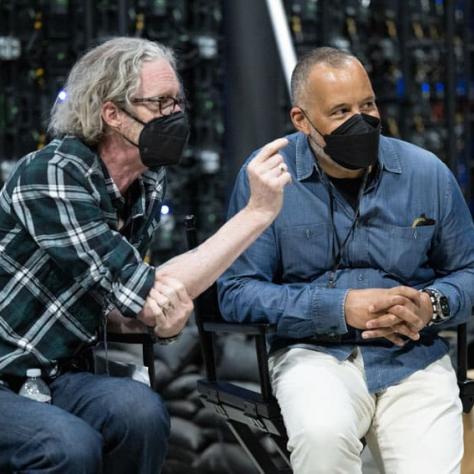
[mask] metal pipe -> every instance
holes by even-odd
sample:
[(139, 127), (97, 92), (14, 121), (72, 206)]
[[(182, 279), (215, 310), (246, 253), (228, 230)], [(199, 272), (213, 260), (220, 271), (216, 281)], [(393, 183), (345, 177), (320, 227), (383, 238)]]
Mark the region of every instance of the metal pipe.
[(271, 23), (281, 62), (289, 95), (291, 96), (291, 75), (297, 61), (296, 54), (282, 0), (266, 0), (267, 7), (270, 17)]

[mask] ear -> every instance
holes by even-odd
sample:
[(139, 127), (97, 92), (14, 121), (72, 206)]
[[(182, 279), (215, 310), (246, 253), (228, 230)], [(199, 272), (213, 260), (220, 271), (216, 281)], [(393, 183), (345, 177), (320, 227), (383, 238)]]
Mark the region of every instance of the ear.
[(121, 111), (115, 103), (108, 101), (102, 105), (101, 110), (101, 116), (103, 120), (109, 127), (114, 128), (120, 128), (123, 122), (123, 115)]
[(290, 117), (292, 122), (294, 126), (298, 131), (302, 132), (306, 135), (310, 135), (311, 130), (307, 120), (305, 116), (300, 107), (293, 106), (290, 111)]

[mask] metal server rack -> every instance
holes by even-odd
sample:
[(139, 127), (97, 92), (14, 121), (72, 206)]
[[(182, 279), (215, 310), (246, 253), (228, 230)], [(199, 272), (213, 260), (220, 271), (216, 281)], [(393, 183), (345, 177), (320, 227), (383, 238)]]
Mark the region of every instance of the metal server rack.
[[(349, 50), (361, 59), (367, 67), (377, 93), (379, 106), (382, 112), (384, 133), (410, 141), (432, 151), (450, 167), (456, 176), (468, 202), (472, 205), (472, 187), (474, 183), (473, 111), (472, 30), (474, 26), (471, 1), (449, 0), (285, 0), (284, 4), (297, 56), (316, 46), (329, 45)], [(284, 114), (290, 105), (287, 101)], [(292, 126), (287, 121), (288, 129)]]

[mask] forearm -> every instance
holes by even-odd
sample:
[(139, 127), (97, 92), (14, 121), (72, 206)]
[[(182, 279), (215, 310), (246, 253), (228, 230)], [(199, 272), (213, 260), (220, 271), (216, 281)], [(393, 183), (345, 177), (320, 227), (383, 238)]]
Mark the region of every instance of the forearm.
[(157, 275), (171, 276), (182, 282), (191, 298), (193, 299), (208, 288), (234, 261), (244, 250), (252, 244), (261, 233), (272, 222), (272, 216), (254, 210), (246, 206), (235, 215), (213, 235), (197, 247), (168, 261), (156, 270)]
[(277, 325), (277, 332), (281, 337), (298, 338), (311, 337), (317, 335), (344, 334), (348, 331), (344, 318), (344, 302), (346, 294), (345, 290), (321, 288), (309, 283), (291, 283), (277, 284), (270, 281), (262, 281), (261, 276), (229, 278), (225, 277), (219, 281), (219, 289), (220, 303), (225, 320), (236, 322), (272, 323)]

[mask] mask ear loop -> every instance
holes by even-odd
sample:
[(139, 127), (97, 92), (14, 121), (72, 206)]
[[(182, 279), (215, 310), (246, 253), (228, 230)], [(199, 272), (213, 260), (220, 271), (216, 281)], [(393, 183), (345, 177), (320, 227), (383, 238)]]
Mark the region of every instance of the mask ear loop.
[[(121, 111), (134, 120), (144, 126), (147, 124), (141, 120), (133, 114), (128, 111), (123, 107), (122, 107), (118, 105), (117, 106)], [(124, 139), (132, 145), (138, 148), (140, 145), (130, 140), (129, 138), (122, 134), (120, 134)]]
[(304, 116), (308, 121), (313, 129), (323, 137), (325, 136), (314, 126), (314, 125), (310, 119), (308, 115), (303, 108), (299, 107), (298, 108), (300, 109)]
[[(300, 107), (299, 108), (314, 130), (324, 139), (324, 135), (315, 127), (313, 123), (309, 118), (308, 114)], [(321, 150), (320, 153), (325, 153), (324, 148), (324, 147), (315, 141), (311, 134), (307, 137), (309, 142), (313, 144), (313, 146), (317, 147)], [(316, 154), (317, 154), (317, 150), (314, 150)]]
[[(334, 217), (334, 197), (330, 187), (331, 183), (327, 182), (330, 204), (330, 218), (332, 231), (336, 242), (339, 249), (334, 259), (334, 262), (332, 268), (329, 273), (328, 288), (334, 288), (336, 281), (336, 274), (342, 262), (342, 255), (348, 243), (349, 238), (353, 232), (360, 216), (360, 205), (362, 196), (367, 184), (369, 173), (369, 167), (365, 171), (361, 185), (359, 189), (357, 200), (357, 207), (355, 212), (355, 216), (349, 230), (341, 245), (335, 228)], [(335, 252), (335, 248), (333, 244), (333, 255)]]

